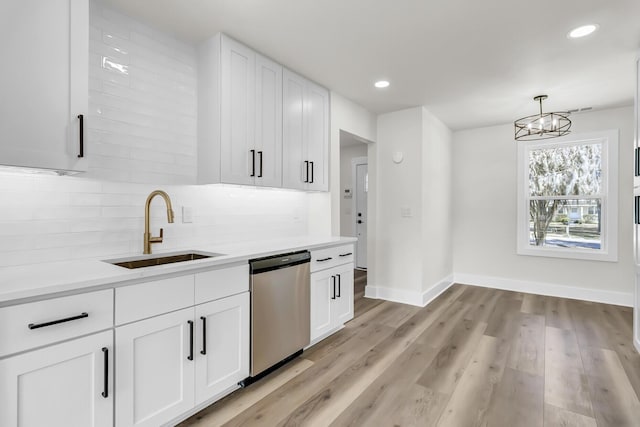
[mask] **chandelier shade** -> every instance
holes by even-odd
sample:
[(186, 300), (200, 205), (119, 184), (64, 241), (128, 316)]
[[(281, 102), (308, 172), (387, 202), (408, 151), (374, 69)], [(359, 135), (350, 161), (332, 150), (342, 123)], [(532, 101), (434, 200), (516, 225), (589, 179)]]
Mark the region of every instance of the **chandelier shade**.
[(560, 137), (570, 133), (571, 123), (568, 112), (557, 112), (543, 113), (542, 105), (542, 101), (547, 99), (547, 95), (534, 96), (534, 101), (538, 101), (540, 106), (540, 112), (537, 114), (521, 118), (514, 122), (515, 130), (515, 140), (540, 140)]

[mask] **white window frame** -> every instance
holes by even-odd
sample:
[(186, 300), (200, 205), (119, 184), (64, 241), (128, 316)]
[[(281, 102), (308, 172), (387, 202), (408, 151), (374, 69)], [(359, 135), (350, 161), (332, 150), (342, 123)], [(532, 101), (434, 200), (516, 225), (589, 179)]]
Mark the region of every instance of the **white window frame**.
[[(618, 258), (618, 133), (618, 129), (594, 132), (573, 134), (551, 140), (517, 142), (518, 146), (517, 213), (517, 254), (524, 255), (601, 261), (617, 262)], [(588, 250), (576, 248), (561, 248), (542, 246), (534, 246), (530, 244), (529, 215), (528, 199), (529, 191), (529, 152), (536, 149), (585, 144), (601, 142), (602, 146), (601, 221), (601, 248), (597, 250)], [(570, 196), (566, 198), (575, 198), (575, 196)]]

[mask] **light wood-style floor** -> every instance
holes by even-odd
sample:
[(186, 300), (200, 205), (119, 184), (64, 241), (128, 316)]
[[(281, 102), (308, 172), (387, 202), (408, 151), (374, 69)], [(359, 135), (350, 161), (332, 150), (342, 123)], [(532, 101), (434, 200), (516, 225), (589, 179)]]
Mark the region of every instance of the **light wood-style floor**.
[(640, 426), (640, 357), (632, 345), (632, 308), (459, 285), (454, 285), (425, 308), (363, 298), (365, 274), (356, 272), (355, 317), (344, 329), (305, 352), (296, 360), (258, 382), (225, 398), (189, 419), (182, 426), (501, 426)]

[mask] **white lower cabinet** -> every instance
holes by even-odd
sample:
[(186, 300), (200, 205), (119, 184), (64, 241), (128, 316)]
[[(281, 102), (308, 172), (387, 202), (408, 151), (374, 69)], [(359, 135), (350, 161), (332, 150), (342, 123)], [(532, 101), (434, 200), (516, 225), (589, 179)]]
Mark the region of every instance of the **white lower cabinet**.
[(196, 343), (195, 384), (196, 405), (202, 403), (223, 392), (249, 376), (249, 353), (250, 337), (249, 314), (250, 301), (249, 292), (240, 294), (200, 305), (195, 308), (197, 327)]
[(194, 374), (193, 361), (188, 359), (191, 352), (191, 338), (190, 329), (193, 325), (193, 307), (133, 323), (116, 329), (116, 357), (117, 361), (116, 380), (117, 387), (116, 400), (116, 418), (118, 427), (133, 426), (157, 426), (176, 417), (189, 410), (194, 406)]
[(311, 296), (310, 319), (311, 329), (310, 338), (312, 342), (334, 330), (353, 318), (353, 262), (343, 265), (311, 273)]
[(0, 426), (38, 427), (47, 426), (84, 427), (113, 427), (113, 335), (112, 331), (107, 331), (0, 360)]
[(240, 294), (130, 324), (116, 328), (116, 355), (118, 362), (116, 377), (118, 392), (116, 398), (116, 418), (118, 427), (139, 426), (157, 426), (175, 419), (202, 403), (232, 387), (249, 375), (249, 293)]

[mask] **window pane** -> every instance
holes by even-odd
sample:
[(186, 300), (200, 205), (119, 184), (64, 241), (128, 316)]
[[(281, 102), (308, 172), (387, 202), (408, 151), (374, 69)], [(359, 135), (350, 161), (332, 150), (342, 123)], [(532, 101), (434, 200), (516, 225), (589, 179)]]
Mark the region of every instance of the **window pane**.
[(578, 145), (533, 149), (529, 153), (529, 192), (531, 196), (595, 195), (600, 194), (602, 179), (602, 168), (601, 164), (602, 150), (602, 144), (584, 144)]
[(588, 250), (601, 250), (601, 199), (577, 200), (555, 199), (553, 200), (529, 200), (529, 245), (534, 246), (541, 246), (557, 248), (576, 248)]

